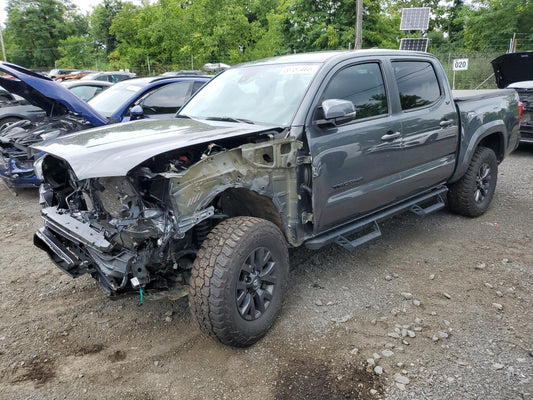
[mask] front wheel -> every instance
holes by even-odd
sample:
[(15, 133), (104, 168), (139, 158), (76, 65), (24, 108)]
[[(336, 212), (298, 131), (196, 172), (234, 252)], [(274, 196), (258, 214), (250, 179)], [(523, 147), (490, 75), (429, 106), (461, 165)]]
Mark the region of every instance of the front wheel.
[(251, 217), (235, 217), (223, 221), (214, 228), (203, 243), (194, 262), (190, 282), (189, 304), (191, 312), (196, 319), (201, 330), (227, 345), (242, 347), (250, 346), (264, 336), (275, 320), (281, 308), (282, 298), (286, 288), (289, 266), (288, 250), (284, 236), (277, 226), (267, 220)]
[(498, 164), (496, 156), (493, 150), (485, 147), (479, 147), (475, 152), (466, 173), (460, 180), (449, 187), (448, 198), (448, 203), (451, 210), (459, 214), (471, 217), (476, 217), (481, 215), (486, 212), (493, 197), (497, 182)]

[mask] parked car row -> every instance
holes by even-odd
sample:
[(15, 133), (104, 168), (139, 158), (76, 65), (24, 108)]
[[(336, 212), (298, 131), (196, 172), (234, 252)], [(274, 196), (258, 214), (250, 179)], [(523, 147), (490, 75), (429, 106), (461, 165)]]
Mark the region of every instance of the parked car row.
[(116, 83), (123, 80), (134, 78), (137, 74), (125, 71), (105, 71), (107, 72), (99, 71), (81, 70), (65, 69), (53, 69), (46, 75), (56, 81), (64, 81), (81, 79), (107, 81), (107, 82)]

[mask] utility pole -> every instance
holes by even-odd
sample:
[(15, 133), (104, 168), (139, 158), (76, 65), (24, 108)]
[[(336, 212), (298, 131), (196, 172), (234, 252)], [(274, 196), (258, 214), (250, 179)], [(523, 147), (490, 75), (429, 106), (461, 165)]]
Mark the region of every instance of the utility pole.
[(363, 0), (356, 0), (356, 17), (355, 40), (355, 44), (354, 49), (357, 50), (362, 49), (362, 36), (363, 4)]

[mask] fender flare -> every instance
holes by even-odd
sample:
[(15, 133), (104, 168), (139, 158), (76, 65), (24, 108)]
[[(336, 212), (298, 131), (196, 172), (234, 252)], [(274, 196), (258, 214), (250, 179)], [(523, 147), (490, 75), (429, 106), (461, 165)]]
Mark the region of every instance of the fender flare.
[[(479, 145), (481, 141), (490, 136), (495, 135), (497, 136), (500, 143), (500, 148), (496, 155), (499, 162), (503, 160), (504, 156), (504, 150), (507, 146), (507, 129), (503, 120), (500, 119), (484, 124), (477, 128), (468, 141), (468, 146), (460, 146), (457, 156), (457, 164), (454, 172), (448, 182), (449, 183), (453, 183), (459, 180), (466, 172), (476, 149)], [(461, 132), (462, 144), (466, 141), (464, 132)]]

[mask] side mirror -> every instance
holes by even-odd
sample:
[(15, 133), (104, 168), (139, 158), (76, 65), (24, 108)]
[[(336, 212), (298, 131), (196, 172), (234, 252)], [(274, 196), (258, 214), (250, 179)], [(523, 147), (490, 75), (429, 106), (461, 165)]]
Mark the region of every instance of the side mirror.
[(323, 101), (321, 106), (323, 110), (324, 115), (324, 119), (316, 121), (317, 125), (336, 125), (345, 123), (354, 120), (356, 116), (355, 108), (352, 102), (347, 100), (335, 99), (329, 99)]
[(130, 109), (130, 121), (141, 119), (144, 117), (144, 111), (141, 105), (136, 105)]

